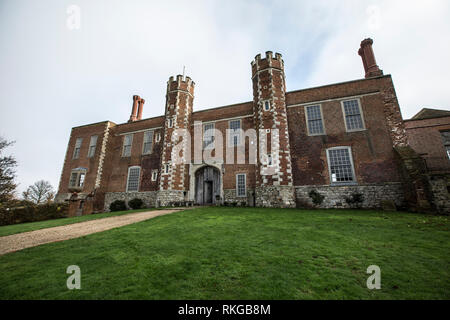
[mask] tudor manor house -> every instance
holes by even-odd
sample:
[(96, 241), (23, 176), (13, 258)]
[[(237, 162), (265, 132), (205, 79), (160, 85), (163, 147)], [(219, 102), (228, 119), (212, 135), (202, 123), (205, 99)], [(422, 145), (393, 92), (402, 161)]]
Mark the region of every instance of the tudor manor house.
[[(362, 196), (360, 206), (364, 208), (406, 208), (416, 210), (435, 209), (448, 210), (449, 175), (431, 177), (423, 163), (423, 158), (409, 143), (408, 132), (402, 117), (391, 76), (383, 74), (376, 62), (370, 38), (362, 41), (358, 52), (362, 59), (365, 75), (363, 79), (286, 92), (284, 64), (281, 54), (266, 52), (265, 56), (257, 55), (251, 63), (251, 77), (253, 84), (253, 101), (194, 112), (194, 94), (195, 84), (189, 77), (181, 76), (171, 77), (167, 83), (166, 103), (163, 116), (141, 119), (145, 100), (139, 96), (133, 96), (130, 120), (121, 124), (106, 121), (72, 128), (63, 167), (56, 202), (69, 201), (71, 215), (89, 214), (94, 212), (109, 211), (109, 205), (116, 200), (142, 199), (148, 207), (192, 204), (199, 205), (225, 205), (271, 207), (301, 207), (344, 208), (353, 205), (348, 200), (358, 194)], [(194, 161), (194, 148), (180, 150), (187, 162), (175, 165), (171, 159), (175, 146), (174, 134), (179, 128), (190, 131), (191, 146), (194, 146), (194, 130), (202, 130), (200, 148), (207, 149), (219, 148), (213, 132), (221, 132), (224, 138), (223, 149), (235, 149), (233, 157), (238, 157), (240, 150), (245, 150), (245, 161)], [(250, 141), (241, 133), (253, 128), (259, 136), (262, 128), (269, 138), (272, 130), (278, 129), (278, 148), (269, 145), (268, 155), (277, 161), (277, 170), (270, 175), (262, 174), (271, 161), (261, 161), (258, 153), (255, 163), (250, 161)], [(310, 191), (324, 196), (322, 203), (314, 205)], [(446, 193), (447, 197), (437, 205), (436, 194)]]

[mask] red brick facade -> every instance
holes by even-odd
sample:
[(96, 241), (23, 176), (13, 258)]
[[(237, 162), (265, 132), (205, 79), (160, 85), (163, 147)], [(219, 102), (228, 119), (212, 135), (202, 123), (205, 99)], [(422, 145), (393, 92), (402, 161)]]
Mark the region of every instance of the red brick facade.
[[(197, 174), (207, 167), (213, 167), (215, 171), (213, 192), (220, 204), (232, 202), (244, 205), (290, 207), (303, 205), (309, 191), (316, 188), (328, 195), (323, 207), (345, 206), (344, 197), (356, 192), (366, 193), (365, 207), (376, 207), (386, 200), (402, 205), (402, 179), (393, 147), (407, 144), (406, 134), (391, 76), (384, 76), (376, 64), (370, 41), (364, 40), (359, 53), (363, 59), (365, 79), (290, 92), (286, 92), (284, 65), (281, 55), (267, 52), (264, 59), (259, 54), (251, 64), (254, 101), (224, 107), (194, 112), (194, 82), (188, 77), (178, 76), (168, 81), (165, 111), (164, 116), (140, 120), (144, 100), (134, 95), (130, 121), (119, 125), (108, 122), (73, 128), (70, 139), (58, 194), (58, 200), (69, 199), (73, 190), (69, 187), (71, 173), (78, 167), (87, 168), (85, 182), (77, 198), (89, 200), (86, 195), (93, 194), (94, 211), (106, 210), (113, 199), (129, 200), (133, 197), (140, 197), (149, 205), (166, 205), (173, 201), (195, 201), (198, 188)], [(336, 174), (330, 166), (329, 151), (337, 148), (347, 148), (355, 178), (351, 183), (336, 184)], [(223, 139), (223, 148), (216, 147), (209, 153), (214, 159), (208, 162), (195, 160), (195, 155), (203, 153), (203, 139), (194, 138), (196, 130), (202, 132), (205, 124), (222, 134), (223, 138), (215, 135), (214, 146), (218, 146)], [(257, 141), (245, 136), (240, 136), (241, 145), (230, 145), (230, 127), (232, 122), (244, 131), (253, 129), (257, 136)], [(310, 134), (308, 125), (314, 124), (304, 112), (312, 106), (321, 111), (321, 122), (323, 133)], [(267, 151), (278, 165), (276, 173), (264, 174), (270, 164), (256, 147), (256, 155), (250, 152), (255, 142), (259, 148), (261, 140), (267, 143)], [(177, 129), (188, 129), (183, 141), (192, 148), (178, 150), (178, 156), (187, 162), (173, 165), (174, 149), (181, 136), (173, 136)], [(95, 157), (86, 159), (90, 136), (95, 134), (99, 135)], [(127, 190), (130, 169), (141, 168), (134, 173), (139, 174), (138, 189)], [(144, 136), (148, 130), (153, 131), (152, 151), (144, 155)], [(71, 160), (78, 137), (83, 138), (79, 159)], [(126, 139), (132, 139), (130, 156), (124, 156)], [(204, 178), (205, 188), (211, 178)], [(272, 136), (275, 132), (278, 136), (272, 143)], [(353, 128), (352, 120), (361, 127)], [(104, 145), (103, 154), (100, 149)], [(153, 176), (157, 169), (157, 177)]]

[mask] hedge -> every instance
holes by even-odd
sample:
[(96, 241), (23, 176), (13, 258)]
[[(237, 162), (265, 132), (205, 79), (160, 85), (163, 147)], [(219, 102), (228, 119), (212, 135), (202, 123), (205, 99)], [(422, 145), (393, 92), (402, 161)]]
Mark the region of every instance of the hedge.
[(68, 204), (66, 203), (57, 204), (55, 203), (48, 204), (36, 205), (31, 204), (19, 207), (11, 208), (8, 209), (3, 206), (0, 210), (0, 226), (31, 222), (41, 221), (54, 219), (63, 218), (67, 217), (68, 211)]

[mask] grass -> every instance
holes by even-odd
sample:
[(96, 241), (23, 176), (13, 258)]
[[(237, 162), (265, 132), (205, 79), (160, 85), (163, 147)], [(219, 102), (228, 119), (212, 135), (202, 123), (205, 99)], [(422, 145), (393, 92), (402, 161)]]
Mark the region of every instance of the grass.
[(86, 221), (93, 220), (110, 217), (123, 215), (132, 213), (150, 211), (155, 209), (141, 209), (139, 210), (134, 210), (124, 211), (112, 212), (97, 214), (75, 217), (50, 220), (35, 222), (4, 226), (0, 226), (0, 237), (19, 233), (32, 231), (47, 228), (77, 223)]
[[(0, 299), (450, 299), (450, 247), (449, 218), (396, 212), (390, 213), (371, 211), (311, 211), (282, 209), (230, 208), (202, 208), (184, 211), (80, 238), (27, 249), (0, 257)], [(66, 268), (70, 265), (78, 265), (81, 270), (81, 290), (68, 290)], [(368, 275), (366, 271), (371, 264), (381, 267), (381, 290), (368, 290), (366, 286)]]

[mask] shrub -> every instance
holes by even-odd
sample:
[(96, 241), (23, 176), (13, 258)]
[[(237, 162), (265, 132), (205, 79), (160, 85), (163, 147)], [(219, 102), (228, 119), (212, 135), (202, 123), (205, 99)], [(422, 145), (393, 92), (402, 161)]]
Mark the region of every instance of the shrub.
[(136, 209), (140, 209), (142, 208), (144, 204), (142, 200), (138, 198), (131, 199), (133, 200), (128, 201), (128, 206), (133, 209), (136, 210)]
[(114, 212), (119, 211), (123, 211), (127, 210), (126, 204), (125, 201), (121, 200), (117, 200), (113, 202), (112, 202), (109, 207), (110, 211)]
[(309, 193), (309, 196), (312, 200), (315, 205), (321, 205), (323, 202), (325, 198), (326, 197), (322, 195), (315, 190), (311, 190)]
[(53, 219), (63, 218), (67, 217), (68, 209), (68, 203), (56, 203), (37, 205), (28, 203), (24, 203), (24, 205), (17, 207), (6, 208), (4, 207), (0, 209), (0, 225), (7, 225), (48, 220)]
[(363, 194), (359, 193), (354, 193), (350, 196), (352, 197), (346, 197), (345, 200), (351, 207), (357, 207), (357, 208), (361, 207), (362, 204), (364, 200), (364, 198)]

